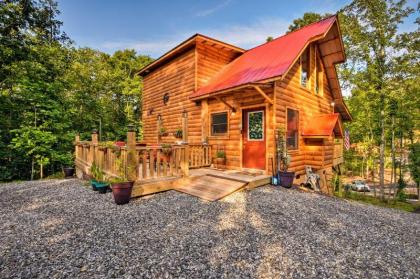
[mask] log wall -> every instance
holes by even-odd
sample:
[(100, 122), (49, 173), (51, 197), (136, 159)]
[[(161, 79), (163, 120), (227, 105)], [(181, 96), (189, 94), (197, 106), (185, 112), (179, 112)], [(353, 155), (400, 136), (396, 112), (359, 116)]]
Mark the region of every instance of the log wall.
[(333, 139), (316, 140), (312, 139), (308, 140), (300, 136), (301, 131), (306, 123), (311, 123), (311, 118), (316, 115), (333, 113), (331, 103), (333, 99), (326, 75), (324, 66), (320, 63), (323, 69), (322, 74), (322, 80), (319, 81), (323, 88), (319, 94), (315, 94), (315, 67), (316, 59), (319, 59), (319, 55), (316, 56), (317, 48), (316, 44), (310, 44), (311, 57), (310, 55), (309, 87), (305, 88), (300, 84), (300, 64), (298, 59), (284, 79), (276, 81), (275, 86), (276, 106), (275, 110), (276, 128), (282, 128), (286, 129), (286, 118), (287, 108), (295, 109), (299, 111), (299, 138), (298, 149), (289, 152), (292, 157), (291, 167), (290, 169), (298, 174), (303, 174), (305, 165), (310, 165), (316, 169), (328, 168), (332, 166)]

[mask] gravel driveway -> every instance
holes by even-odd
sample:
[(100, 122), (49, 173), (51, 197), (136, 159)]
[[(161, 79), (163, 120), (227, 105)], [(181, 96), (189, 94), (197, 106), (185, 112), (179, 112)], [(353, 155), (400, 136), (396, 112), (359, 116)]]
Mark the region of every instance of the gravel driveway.
[(172, 191), (134, 200), (127, 205), (115, 206), (110, 193), (103, 195), (93, 192), (80, 181), (73, 179), (0, 184), (0, 278), (105, 278), (303, 278), (419, 278), (420, 272), (420, 214), (408, 213), (351, 202), (323, 196), (268, 186), (251, 191), (238, 192), (218, 202), (209, 203), (190, 196)]

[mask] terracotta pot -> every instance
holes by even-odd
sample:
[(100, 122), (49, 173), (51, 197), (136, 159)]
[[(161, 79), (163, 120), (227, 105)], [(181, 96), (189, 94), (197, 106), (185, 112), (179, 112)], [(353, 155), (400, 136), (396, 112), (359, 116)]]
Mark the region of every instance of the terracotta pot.
[(74, 175), (75, 169), (72, 167), (64, 167), (63, 170), (65, 178), (72, 178)]
[(280, 181), (280, 185), (286, 188), (290, 188), (292, 187), (295, 174), (294, 172), (278, 172), (278, 176)]
[(216, 167), (222, 169), (226, 168), (225, 167), (226, 162), (226, 158), (217, 158), (215, 159), (216, 165)]
[(120, 183), (113, 183), (112, 186), (112, 191), (115, 203), (119, 205), (125, 204), (129, 202), (131, 197), (131, 194), (134, 182), (122, 182)]

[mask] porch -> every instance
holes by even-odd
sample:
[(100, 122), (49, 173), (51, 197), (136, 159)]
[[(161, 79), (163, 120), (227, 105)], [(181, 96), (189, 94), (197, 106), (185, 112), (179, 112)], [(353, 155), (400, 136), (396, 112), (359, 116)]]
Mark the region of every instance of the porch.
[(135, 181), (131, 197), (138, 197), (170, 190), (174, 190), (192, 195), (208, 201), (218, 200), (234, 192), (244, 189), (250, 189), (270, 183), (270, 176), (257, 171), (253, 172), (217, 169), (212, 167), (212, 147), (207, 144), (180, 144), (147, 146), (135, 141), (135, 132), (130, 130), (127, 134), (127, 143), (117, 142), (117, 144), (110, 142), (99, 142), (97, 133), (93, 132), (91, 141), (80, 141), (80, 137), (76, 135), (75, 148), (75, 157), (76, 173), (79, 178), (88, 178), (92, 176), (92, 165), (99, 167), (107, 178), (124, 177), (131, 181)]

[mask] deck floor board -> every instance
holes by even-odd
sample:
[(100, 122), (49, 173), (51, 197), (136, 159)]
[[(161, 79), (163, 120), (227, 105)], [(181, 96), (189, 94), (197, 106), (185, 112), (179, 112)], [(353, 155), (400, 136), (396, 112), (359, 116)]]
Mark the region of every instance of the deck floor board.
[(176, 187), (175, 190), (198, 197), (205, 200), (211, 201), (215, 201), (220, 199), (244, 187), (247, 183), (245, 182), (237, 181), (226, 178), (215, 177), (207, 175), (197, 178), (190, 182), (180, 186)]

